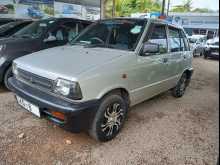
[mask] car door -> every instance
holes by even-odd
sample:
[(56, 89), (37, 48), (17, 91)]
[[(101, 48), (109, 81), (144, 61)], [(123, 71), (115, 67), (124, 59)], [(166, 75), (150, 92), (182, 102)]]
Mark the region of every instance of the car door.
[(180, 63), (181, 63), (181, 67), (182, 73), (185, 69), (187, 65), (188, 67), (190, 63), (191, 66), (192, 60), (192, 51), (191, 53), (189, 42), (186, 35), (183, 30), (180, 30), (181, 47), (182, 53), (181, 59), (182, 59)]
[(166, 74), (169, 66), (168, 65), (168, 45), (167, 34), (166, 25), (164, 24), (151, 24), (150, 29), (146, 36), (144, 43), (149, 43), (158, 44), (160, 50), (159, 53), (153, 53), (145, 55), (141, 53), (142, 54), (137, 57), (137, 66), (135, 70), (136, 75), (133, 77), (134, 81), (131, 85), (133, 89), (131, 93), (132, 93), (132, 99), (133, 99), (135, 103), (137, 103), (141, 102), (162, 92), (168, 89), (168, 88), (165, 84), (167, 78)]
[(170, 26), (168, 28), (168, 32), (169, 50), (169, 66), (170, 66), (168, 70), (167, 71), (167, 77), (169, 77), (171, 86), (175, 86), (176, 81), (180, 78), (178, 77), (181, 76), (183, 69), (183, 62), (185, 50), (185, 47), (182, 35), (181, 34), (181, 30), (177, 28)]

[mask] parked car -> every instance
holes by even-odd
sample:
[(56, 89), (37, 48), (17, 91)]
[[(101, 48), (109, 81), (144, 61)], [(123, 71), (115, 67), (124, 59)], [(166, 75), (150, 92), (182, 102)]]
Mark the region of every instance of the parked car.
[(206, 44), (206, 50), (205, 48), (204, 58), (206, 59), (210, 57), (219, 59), (219, 37), (216, 37), (216, 38), (208, 40)]
[(46, 19), (34, 22), (26, 27), (22, 29), (9, 38), (0, 40), (0, 83), (4, 84), (7, 88), (7, 79), (12, 75), (11, 69), (11, 65), (13, 60), (17, 58), (40, 50), (67, 44), (70, 41), (82, 30), (91, 23), (86, 21), (76, 19), (66, 18), (49, 18), (51, 19)]
[(5, 18), (0, 18), (0, 26), (11, 22), (19, 21), (19, 19)]
[(144, 101), (154, 96), (171, 89), (174, 97), (182, 97), (190, 81), (193, 72), (192, 63), (192, 53), (190, 50), (188, 40), (182, 28), (167, 24), (160, 20), (122, 18), (118, 19), (105, 20), (95, 23), (84, 31), (68, 45), (37, 52), (15, 60), (13, 64), (13, 70), (14, 76), (9, 79), (9, 85), (11, 90), (15, 92), (19, 104), (29, 111), (39, 117), (45, 117), (64, 128), (75, 132), (79, 132), (86, 129), (94, 139), (101, 141), (108, 141), (114, 138), (121, 130), (127, 115), (128, 108)]
[(0, 26), (0, 38), (7, 38), (11, 36), (16, 33), (16, 32), (20, 30), (26, 26), (32, 23), (34, 21), (28, 20), (24, 20), (26, 21), (17, 21), (8, 23), (4, 25)]
[(6, 6), (2, 5), (0, 5), (0, 14), (7, 14), (9, 10)]
[(39, 19), (44, 17), (44, 13), (41, 11), (39, 7), (36, 6), (32, 6), (27, 9), (28, 10), (28, 14), (31, 18), (35, 18)]
[(202, 56), (204, 55), (206, 40), (207, 40), (207, 36), (205, 35), (191, 35), (193, 36), (189, 36), (189, 40), (191, 49), (193, 51), (193, 55), (194, 57), (198, 56)]

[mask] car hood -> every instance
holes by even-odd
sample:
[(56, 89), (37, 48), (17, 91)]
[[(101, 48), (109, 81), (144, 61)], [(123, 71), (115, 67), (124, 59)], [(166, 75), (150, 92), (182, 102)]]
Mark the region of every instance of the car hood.
[(54, 80), (60, 77), (68, 79), (73, 80), (77, 79), (77, 76), (91, 69), (102, 66), (116, 58), (120, 57), (121, 55), (125, 54), (125, 51), (116, 50), (104, 48), (85, 48), (82, 46), (61, 46), (63, 47), (58, 47), (37, 52), (30, 55), (19, 58), (15, 62), (19, 67), (27, 71), (31, 72), (40, 76), (49, 78)]

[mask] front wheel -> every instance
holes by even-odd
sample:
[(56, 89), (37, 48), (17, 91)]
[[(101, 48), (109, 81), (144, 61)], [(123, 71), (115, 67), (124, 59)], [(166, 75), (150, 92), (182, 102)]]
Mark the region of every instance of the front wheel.
[(9, 67), (6, 71), (4, 77), (4, 84), (7, 89), (9, 89), (8, 80), (9, 78), (13, 76), (12, 69), (12, 67)]
[(96, 114), (92, 123), (92, 125), (89, 131), (90, 136), (91, 136), (98, 141), (105, 142), (109, 141), (116, 137), (122, 128), (127, 114), (128, 107), (125, 100), (118, 94), (113, 94), (104, 98)]
[(177, 85), (173, 90), (172, 88), (172, 92), (173, 96), (178, 98), (183, 96), (185, 93), (187, 86), (189, 82), (189, 79), (187, 79), (187, 75), (188, 74), (184, 73), (179, 81)]

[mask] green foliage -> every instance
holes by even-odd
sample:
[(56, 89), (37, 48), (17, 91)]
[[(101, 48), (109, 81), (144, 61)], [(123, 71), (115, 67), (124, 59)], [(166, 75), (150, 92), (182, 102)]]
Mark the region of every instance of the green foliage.
[(206, 8), (199, 8), (193, 9), (192, 6), (192, 0), (184, 0), (182, 4), (174, 7), (171, 11), (174, 12), (194, 12), (205, 13), (212, 12), (212, 11)]
[(213, 12), (213, 11), (206, 8), (197, 8), (192, 11), (192, 12), (205, 13), (209, 13)]
[[(116, 17), (123, 16), (129, 16), (132, 14), (130, 13), (135, 13), (139, 12), (143, 13), (150, 12), (157, 12), (161, 11), (161, 4), (160, 0), (115, 0), (115, 15)], [(107, 16), (112, 15), (112, 9), (113, 5), (112, 0), (106, 0), (108, 1), (106, 4), (106, 12), (108, 13)], [(110, 10), (107, 9), (111, 8), (110, 9)]]
[(172, 10), (172, 12), (190, 12), (192, 9), (192, 0), (184, 0), (182, 5), (175, 6)]
[[(162, 8), (162, 0), (109, 0), (105, 0), (105, 13), (107, 18), (112, 17), (113, 15), (116, 17), (126, 16), (130, 16), (133, 13), (138, 13), (156, 12), (160, 12)], [(171, 11), (174, 12), (200, 12), (202, 13), (207, 12), (211, 12), (210, 10), (205, 8), (201, 8), (193, 9), (192, 4), (192, 0), (183, 0), (182, 4), (174, 7)], [(113, 10), (113, 1), (115, 2), (115, 10)], [(114, 15), (113, 12), (113, 11), (115, 11)]]
[(44, 9), (44, 13), (48, 14), (49, 15), (54, 15), (54, 9), (51, 7), (45, 7)]

